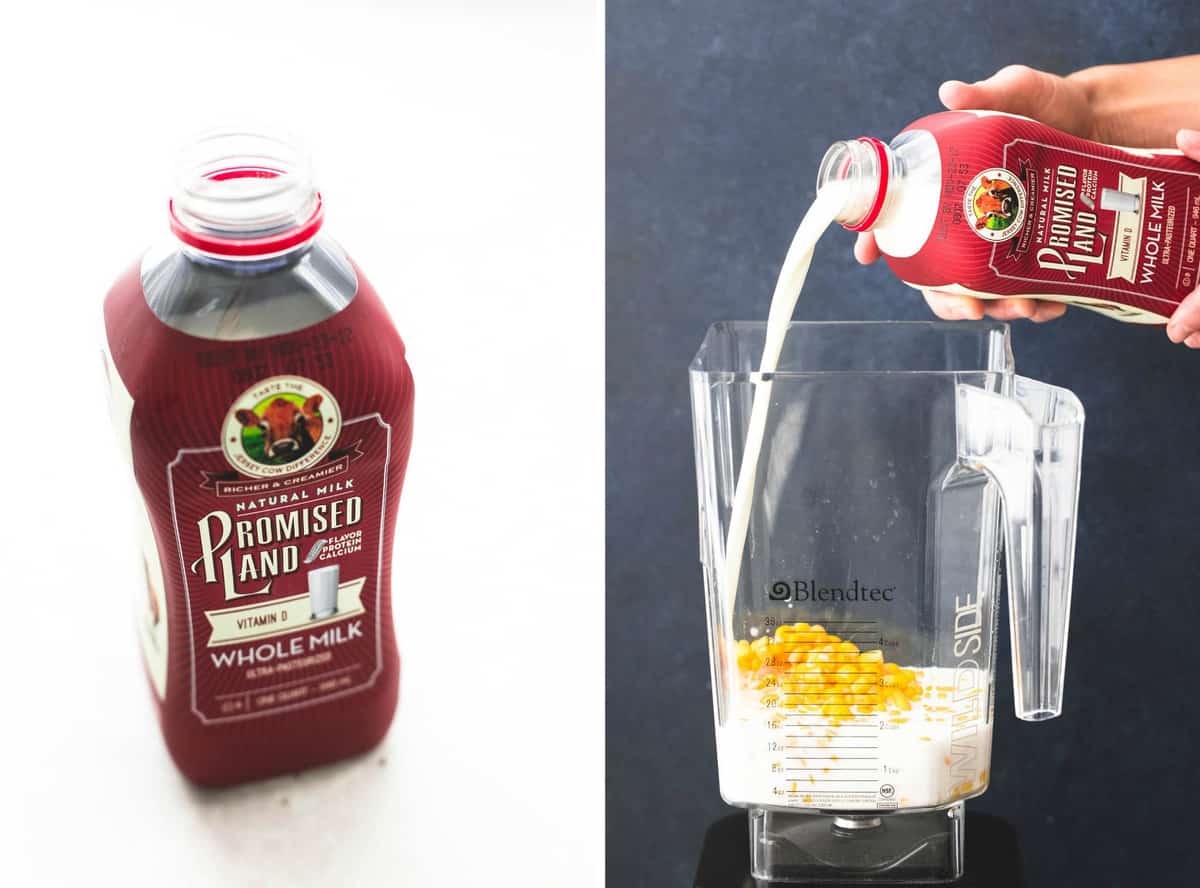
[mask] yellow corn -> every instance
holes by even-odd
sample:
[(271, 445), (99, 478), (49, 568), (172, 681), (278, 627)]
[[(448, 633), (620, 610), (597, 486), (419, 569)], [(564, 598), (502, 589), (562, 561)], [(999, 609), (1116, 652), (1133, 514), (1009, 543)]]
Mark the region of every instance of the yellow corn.
[(930, 696), (921, 686), (924, 673), (885, 661), (882, 650), (860, 651), (857, 645), (825, 631), (824, 626), (799, 623), (779, 625), (772, 635), (735, 642), (733, 655), (745, 687), (762, 692), (759, 700), (764, 707), (778, 707), (792, 711), (801, 709), (826, 716), (835, 727), (846, 717), (892, 711), (894, 717), (913, 708), (911, 701)]

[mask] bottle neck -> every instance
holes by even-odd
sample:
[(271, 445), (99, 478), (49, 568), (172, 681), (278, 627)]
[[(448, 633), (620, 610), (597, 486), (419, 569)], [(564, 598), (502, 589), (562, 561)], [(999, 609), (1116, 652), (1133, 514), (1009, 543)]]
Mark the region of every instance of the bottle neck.
[(188, 147), (180, 161), (175, 192), (170, 204), (170, 226), (190, 258), (228, 265), (243, 265), (247, 271), (264, 265), (273, 268), (310, 246), (324, 219), (321, 197), (315, 188), (307, 156), (284, 140), (255, 134), (222, 132), (205, 136)]
[(185, 243), (180, 244), (182, 253), (191, 262), (240, 276), (251, 276), (266, 273), (297, 264), (311, 249), (318, 238), (314, 237), (283, 252), (264, 256), (245, 256), (237, 257), (214, 254), (193, 247)]
[(834, 220), (853, 231), (865, 231), (874, 227), (883, 215), (891, 187), (899, 179), (900, 171), (894, 150), (878, 139), (863, 137), (859, 139), (835, 142), (827, 151), (820, 165), (817, 184), (818, 193), (834, 187), (842, 192), (841, 208)]

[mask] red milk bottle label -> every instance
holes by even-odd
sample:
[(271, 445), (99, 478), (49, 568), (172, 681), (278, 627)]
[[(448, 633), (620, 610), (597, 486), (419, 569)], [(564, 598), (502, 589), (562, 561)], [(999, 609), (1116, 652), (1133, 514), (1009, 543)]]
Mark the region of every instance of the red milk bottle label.
[[(194, 769), (184, 765), (202, 732), (257, 725), (253, 738), (267, 738), (230, 772), (233, 780), (336, 756), (316, 747), (362, 746), (350, 736), (362, 722), (345, 715), (358, 699), (376, 701), (370, 730), (385, 729), (395, 703), (398, 666), (389, 597), (395, 510), (406, 468), (412, 429), (413, 384), (401, 341), (377, 296), (359, 271), (357, 293), (346, 309), (294, 333), (230, 342), (194, 337), (164, 324), (149, 310), (136, 266), (116, 283), (105, 304), (110, 386), (124, 440), (145, 505), (144, 562), (148, 591), (139, 631), (171, 750), (185, 771), (221, 782), (225, 774), (214, 753)], [(282, 729), (289, 716), (305, 718), (305, 735)], [(315, 706), (339, 706), (320, 725), (312, 720)], [(284, 732), (272, 739), (268, 724)], [(227, 734), (230, 742), (253, 735)]]
[(1154, 152), (1112, 147), (1073, 137), (1023, 117), (973, 112), (944, 112), (916, 121), (908, 130), (928, 130), (936, 139), (941, 160), (942, 186), (936, 221), (925, 245), (911, 258), (887, 258), (896, 274), (912, 285), (997, 296), (1040, 296), (1097, 309), (1121, 319), (1145, 323), (1164, 322), (1196, 284), (1200, 256), (1200, 165), (1175, 152)]

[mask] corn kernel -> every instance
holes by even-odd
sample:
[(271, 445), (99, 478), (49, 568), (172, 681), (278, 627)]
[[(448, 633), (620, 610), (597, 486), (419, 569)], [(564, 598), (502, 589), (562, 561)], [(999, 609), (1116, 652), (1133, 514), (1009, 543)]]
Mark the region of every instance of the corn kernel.
[[(891, 711), (894, 716), (912, 709), (911, 701), (930, 696), (920, 685), (925, 673), (885, 661), (882, 650), (860, 651), (857, 645), (825, 630), (823, 626), (798, 623), (778, 626), (773, 635), (735, 642), (736, 661), (746, 686), (761, 693), (762, 706), (823, 715), (834, 728), (846, 717)], [(926, 719), (935, 708), (925, 704)]]

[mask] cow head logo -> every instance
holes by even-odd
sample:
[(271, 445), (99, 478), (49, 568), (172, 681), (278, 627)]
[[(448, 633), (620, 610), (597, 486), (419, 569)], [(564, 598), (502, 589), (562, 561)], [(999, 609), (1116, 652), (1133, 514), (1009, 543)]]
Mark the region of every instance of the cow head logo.
[(309, 379), (293, 376), (277, 376), (262, 381), (244, 392), (230, 408), (223, 427), (222, 448), (228, 461), (241, 473), (255, 477), (272, 477), (298, 471), (316, 464), (331, 450), (341, 430), (341, 415), (337, 402), (326, 389)]
[(963, 202), (964, 219), (981, 238), (995, 242), (1005, 241), (1017, 235), (1025, 218), (1026, 206), (1026, 194), (1022, 182), (1007, 169), (993, 168), (984, 171), (972, 179), (965, 192)]

